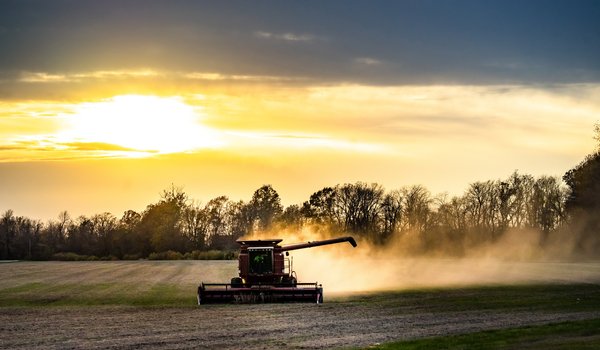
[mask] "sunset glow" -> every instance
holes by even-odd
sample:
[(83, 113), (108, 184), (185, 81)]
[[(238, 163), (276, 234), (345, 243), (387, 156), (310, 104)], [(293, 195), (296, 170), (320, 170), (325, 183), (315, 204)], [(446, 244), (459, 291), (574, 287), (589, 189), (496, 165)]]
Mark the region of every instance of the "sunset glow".
[(99, 102), (82, 103), (76, 106), (73, 114), (65, 115), (65, 129), (57, 134), (57, 139), (66, 142), (103, 143), (119, 146), (137, 152), (144, 152), (150, 154), (159, 154), (191, 151), (196, 149), (217, 147), (221, 144), (215, 132), (201, 125), (201, 111), (185, 103), (178, 98), (164, 98), (153, 96), (125, 95), (115, 97)]

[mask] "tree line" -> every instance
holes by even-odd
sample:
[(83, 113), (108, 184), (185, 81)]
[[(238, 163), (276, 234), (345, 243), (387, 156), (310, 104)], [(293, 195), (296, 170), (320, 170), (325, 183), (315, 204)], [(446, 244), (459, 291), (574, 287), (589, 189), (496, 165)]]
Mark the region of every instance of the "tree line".
[[(453, 255), (462, 255), (472, 248), (499, 240), (508, 230), (534, 230), (540, 233), (539, 245), (543, 247), (550, 236), (559, 234), (573, 239), (577, 254), (598, 255), (600, 251), (600, 148), (560, 178), (548, 176), (535, 177), (515, 172), (506, 179), (474, 182), (460, 196), (432, 195), (425, 187), (418, 185), (387, 191), (380, 184), (359, 182), (326, 187), (315, 192), (302, 204), (283, 207), (278, 192), (270, 185), (264, 185), (255, 191), (250, 201), (232, 201), (226, 196), (219, 196), (203, 204), (190, 199), (182, 189), (172, 185), (161, 193), (158, 202), (149, 204), (143, 212), (128, 210), (119, 218), (109, 213), (73, 218), (66, 211), (47, 223), (13, 214), (9, 209), (0, 217), (0, 259), (47, 259), (80, 256), (110, 259), (229, 257), (213, 251), (235, 251), (237, 238), (260, 232), (271, 232), (274, 238), (280, 230), (299, 231), (308, 227), (324, 234), (351, 234), (377, 245), (385, 245), (397, 238), (411, 237), (411, 253), (442, 252)], [(596, 125), (597, 136), (600, 131)]]

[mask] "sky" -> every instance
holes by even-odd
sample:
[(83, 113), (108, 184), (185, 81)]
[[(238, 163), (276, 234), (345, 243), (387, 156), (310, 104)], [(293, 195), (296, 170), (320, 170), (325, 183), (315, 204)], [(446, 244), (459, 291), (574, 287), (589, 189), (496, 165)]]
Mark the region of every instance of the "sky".
[(525, 174), (561, 176), (595, 149), (593, 130), (600, 117), (600, 1), (531, 0), (527, 1), (346, 1), (18, 1), (0, 0), (0, 211), (11, 209), (17, 214), (47, 221), (65, 209), (73, 216), (110, 212), (119, 217), (128, 209), (139, 211), (159, 199), (159, 193), (173, 184), (182, 187), (189, 197), (203, 203), (219, 195), (246, 202), (262, 184), (272, 184), (286, 205), (300, 204), (321, 188), (355, 181), (376, 182), (391, 190), (420, 183), (435, 194), (461, 195), (471, 182), (506, 178), (516, 170)]

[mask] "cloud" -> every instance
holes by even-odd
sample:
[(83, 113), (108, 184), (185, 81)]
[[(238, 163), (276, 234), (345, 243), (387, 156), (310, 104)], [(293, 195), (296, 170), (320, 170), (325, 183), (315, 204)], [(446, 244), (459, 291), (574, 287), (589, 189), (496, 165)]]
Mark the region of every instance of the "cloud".
[(20, 162), (42, 160), (48, 161), (85, 159), (98, 158), (133, 158), (146, 157), (157, 153), (153, 151), (142, 151), (129, 148), (114, 144), (101, 142), (65, 142), (57, 141), (53, 136), (43, 135), (25, 137), (25, 136), (0, 145), (0, 162)]
[(76, 83), (88, 80), (115, 79), (144, 78), (156, 77), (160, 74), (157, 71), (148, 69), (142, 69), (138, 70), (105, 70), (71, 73), (67, 73), (63, 74), (50, 72), (34, 72), (22, 71), (16, 81), (23, 83)]
[[(306, 76), (327, 84), (350, 83), (375, 85), (430, 84), (585, 83), (600, 81), (598, 45), (593, 45), (598, 28), (598, 5), (573, 6), (566, 2), (554, 1), (541, 13), (535, 2), (517, 6), (502, 1), (492, 5), (476, 1), (452, 2), (431, 6), (426, 3), (351, 1), (343, 6), (332, 6), (325, 1), (307, 7), (301, 2), (276, 2), (260, 5), (248, 2), (205, 5), (201, 2), (183, 2), (180, 7), (161, 2), (140, 11), (135, 10), (135, 2), (119, 5), (120, 10), (114, 10), (105, 2), (67, 6), (68, 2), (39, 7), (16, 1), (3, 4), (0, 18), (3, 49), (0, 58), (0, 75), (20, 71), (34, 72), (23, 77), (22, 82), (63, 82), (86, 78), (69, 75), (69, 70), (108, 70), (93, 77), (104, 80), (113, 74), (110, 70), (143, 67), (176, 71), (205, 71), (225, 74), (277, 76)], [(383, 64), (385, 68), (367, 71), (356, 68), (356, 64), (368, 66)], [(541, 28), (561, 28), (560, 35)], [(313, 49), (309, 52), (299, 52), (293, 49)], [(43, 75), (35, 72), (61, 72)], [(332, 45), (318, 45), (329, 41)]]
[(371, 66), (378, 65), (379, 65), (383, 63), (379, 60), (371, 57), (359, 57), (354, 59), (354, 62), (360, 64)]
[(0, 145), (0, 152), (7, 151), (18, 151), (27, 150), (28, 148), (27, 146), (23, 145)]
[(300, 149), (306, 150), (310, 149), (319, 150), (332, 150), (365, 153), (381, 153), (386, 152), (385, 146), (375, 143), (354, 141), (345, 139), (339, 135), (337, 136), (296, 133), (286, 133), (268, 132), (246, 131), (242, 132), (236, 131), (231, 131), (226, 133), (229, 138), (230, 144), (238, 147), (247, 151), (251, 149), (270, 149), (272, 153), (276, 150), (287, 152)]
[(172, 74), (185, 79), (196, 80), (219, 81), (235, 81), (258, 82), (267, 82), (288, 81), (301, 80), (301, 78), (291, 77), (278, 76), (256, 75), (245, 75), (229, 74), (225, 74), (214, 72), (188, 72), (190, 73)]
[[(268, 75), (234, 74), (229, 74), (217, 72), (190, 71), (192, 72), (171, 71), (165, 70), (161, 71), (148, 69), (141, 69), (139, 70), (107, 70), (75, 72), (68, 73), (48, 72), (34, 72), (24, 71), (15, 76), (12, 82), (34, 84), (65, 83), (79, 83), (105, 81), (147, 79), (161, 80), (159, 79), (172, 80), (194, 80), (215, 81), (264, 82), (289, 81), (297, 81), (303, 79), (299, 77), (292, 77)], [(8, 78), (1, 82), (7, 83), (11, 82)]]
[(281, 40), (291, 42), (312, 42), (318, 38), (314, 35), (308, 34), (299, 34), (287, 32), (285, 33), (275, 33), (263, 31), (257, 31), (253, 33), (257, 37), (263, 39), (268, 39)]
[(75, 81), (73, 78), (66, 75), (60, 74), (53, 74), (42, 72), (23, 72), (18, 80), (19, 82), (30, 83), (56, 83), (71, 82)]
[(123, 151), (140, 152), (134, 149), (113, 144), (100, 142), (69, 142), (67, 143), (59, 143), (59, 145), (68, 147), (69, 149), (79, 151)]

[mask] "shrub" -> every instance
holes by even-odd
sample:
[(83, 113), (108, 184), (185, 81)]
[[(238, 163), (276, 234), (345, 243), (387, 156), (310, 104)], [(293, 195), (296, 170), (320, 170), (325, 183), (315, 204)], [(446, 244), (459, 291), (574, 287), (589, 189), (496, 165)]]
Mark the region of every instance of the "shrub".
[(137, 260), (141, 259), (141, 255), (139, 254), (125, 254), (122, 259), (123, 260)]
[(150, 254), (148, 257), (149, 260), (180, 260), (184, 259), (184, 256), (179, 252), (178, 252), (170, 250), (168, 251), (156, 253), (156, 252)]
[(211, 250), (207, 251), (193, 251), (191, 254), (192, 258), (196, 260), (231, 260), (237, 258), (236, 253), (228, 251), (220, 250)]
[(112, 255), (108, 255), (110, 256), (104, 256), (99, 259), (102, 261), (114, 261), (119, 260), (116, 256)]
[(56, 253), (52, 255), (52, 260), (65, 261), (95, 261), (99, 260), (97, 256), (91, 255), (82, 255), (71, 252), (59, 252), (61, 253)]
[(164, 254), (166, 254), (165, 259), (168, 260), (181, 260), (183, 259), (183, 255), (179, 252), (169, 250)]

